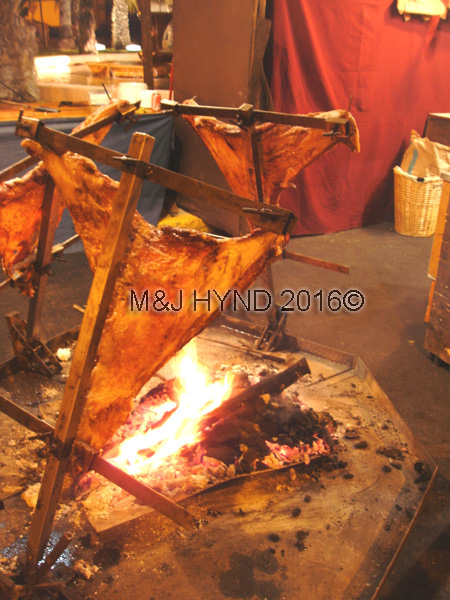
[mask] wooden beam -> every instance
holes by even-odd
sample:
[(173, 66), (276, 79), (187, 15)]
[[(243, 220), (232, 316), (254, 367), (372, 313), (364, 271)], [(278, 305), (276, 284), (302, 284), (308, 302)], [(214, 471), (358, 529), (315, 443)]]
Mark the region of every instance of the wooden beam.
[[(99, 343), (111, 300), (121, 260), (129, 240), (129, 234), (142, 183), (141, 179), (130, 173), (123, 173), (119, 188), (89, 295), (88, 301), (65, 390), (59, 415), (55, 427), (52, 452), (47, 464), (29, 534), (26, 554), (25, 575), (28, 581), (36, 581), (37, 566), (42, 557), (49, 538), (64, 479), (70, 459), (71, 450), (84, 408), (92, 370), (95, 363)], [(155, 139), (141, 133), (135, 133), (130, 144), (129, 152), (132, 157), (148, 161)]]
[(39, 324), (48, 277), (47, 269), (52, 260), (52, 251), (55, 233), (58, 225), (58, 216), (61, 200), (54, 197), (54, 181), (50, 178), (47, 182), (44, 194), (42, 209), (42, 215), (38, 245), (36, 258), (34, 265), (33, 285), (35, 289), (35, 295), (30, 299), (27, 321), (27, 337), (32, 338), (38, 334), (39, 328)]

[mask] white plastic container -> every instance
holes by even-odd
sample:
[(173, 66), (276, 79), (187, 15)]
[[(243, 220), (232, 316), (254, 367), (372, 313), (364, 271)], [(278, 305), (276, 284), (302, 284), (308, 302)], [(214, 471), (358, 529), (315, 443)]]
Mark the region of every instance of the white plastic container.
[(148, 89), (146, 84), (141, 82), (124, 82), (119, 84), (117, 92), (118, 99), (122, 100), (126, 100), (132, 103), (140, 101), (142, 97), (143, 92)]

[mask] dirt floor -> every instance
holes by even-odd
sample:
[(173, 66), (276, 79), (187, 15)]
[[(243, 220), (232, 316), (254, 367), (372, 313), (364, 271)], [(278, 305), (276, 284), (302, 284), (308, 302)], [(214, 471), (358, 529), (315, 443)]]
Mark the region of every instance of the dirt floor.
[[(397, 542), (395, 522), (405, 529), (421, 501), (413, 475), (417, 454), (411, 453), (402, 470), (381, 471), (387, 460), (373, 452), (377, 473), (376, 481), (386, 486), (376, 500), (360, 494), (357, 485), (370, 482), (370, 467), (326, 472), (299, 469), (294, 475), (284, 472), (189, 500), (184, 506), (203, 522), (199, 530), (187, 533), (153, 512), (99, 534), (75, 506), (62, 515), (61, 525), (76, 532), (75, 542), (63, 556), (67, 564), (58, 564), (60, 577), (65, 577), (80, 558), (87, 561), (68, 588), (86, 598), (122, 598), (132, 593), (136, 599), (199, 598), (293, 599), (313, 593), (317, 598), (365, 598), (372, 593)], [(396, 234), (391, 223), (330, 235), (295, 238), (290, 244), (290, 250), (349, 265), (351, 275), (344, 275), (286, 261), (274, 265), (275, 289), (286, 294), (276, 300), (284, 302), (301, 290), (308, 291), (313, 301), (309, 310), (295, 310), (288, 316), (288, 333), (357, 356), (363, 361), (417, 440), (440, 470), (423, 504), (422, 511), (379, 595), (384, 600), (442, 600), (450, 597), (450, 443), (448, 437), (450, 418), (450, 369), (436, 366), (422, 349), (426, 326), (423, 321), (430, 284), (426, 274), (432, 239), (407, 238)], [(48, 338), (78, 323), (81, 317), (72, 304), (85, 304), (91, 278), (84, 255), (77, 252), (54, 264), (43, 320), (42, 338)], [(0, 515), (0, 545), (5, 564), (24, 547), (31, 511), (18, 495), (5, 500)], [(364, 307), (357, 312), (321, 310), (316, 298), (327, 298), (331, 291), (359, 290), (364, 298)], [(368, 532), (378, 519), (377, 540), (378, 561), (364, 564), (361, 558), (368, 552), (367, 539), (353, 539), (344, 526), (366, 518)], [(28, 478), (34, 484), (39, 467), (39, 442), (31, 441), (23, 445), (24, 454), (35, 457), (36, 465), (27, 473), (28, 465), (18, 465), (19, 487)], [(27, 301), (10, 289), (0, 295), (0, 315), (19, 309), (26, 315)], [(2, 443), (2, 454), (16, 455), (21, 433), (10, 428), (8, 440)], [(334, 559), (335, 588), (328, 564), (323, 565), (317, 553), (322, 538)], [(11, 349), (4, 321), (0, 325), (0, 361), (9, 359)], [(406, 494), (408, 501), (390, 503), (390, 494)], [(329, 504), (329, 519), (318, 513), (319, 504)], [(13, 380), (2, 385), (10, 395), (14, 390)], [(96, 571), (86, 580), (83, 567)], [(384, 501), (393, 507), (392, 511), (383, 512)], [(402, 433), (398, 441), (406, 444), (408, 435)], [(346, 386), (346, 395), (352, 398), (352, 388)], [(30, 402), (37, 409), (42, 398)], [(342, 489), (349, 491), (349, 497), (342, 499)], [(372, 417), (374, 426), (385, 421)], [(344, 479), (345, 472), (355, 477)]]

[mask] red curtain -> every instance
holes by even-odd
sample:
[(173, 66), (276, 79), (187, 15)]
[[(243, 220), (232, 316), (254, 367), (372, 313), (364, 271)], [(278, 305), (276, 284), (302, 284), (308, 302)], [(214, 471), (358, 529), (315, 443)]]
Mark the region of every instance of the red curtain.
[(352, 95), (351, 111), (359, 127), (361, 140), (361, 154), (352, 154), (344, 145), (340, 145), (301, 173), (296, 180), (296, 189), (283, 192), (280, 203), (300, 217), (295, 234), (313, 234), (339, 231), (393, 219), (393, 166), (399, 163), (408, 144), (411, 128), (423, 134), (427, 116), (431, 112), (450, 112), (450, 18), (446, 21), (433, 19), (427, 22), (416, 16), (406, 23), (396, 10), (396, 3), (391, 0), (274, 0), (271, 9), (272, 33), (266, 64), (276, 111), (302, 113), (348, 107)]

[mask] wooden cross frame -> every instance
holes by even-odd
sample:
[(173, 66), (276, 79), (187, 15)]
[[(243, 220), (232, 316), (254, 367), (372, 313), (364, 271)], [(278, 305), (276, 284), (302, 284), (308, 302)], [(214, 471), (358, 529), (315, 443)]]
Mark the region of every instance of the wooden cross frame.
[[(186, 528), (192, 528), (195, 523), (194, 518), (182, 507), (102, 459), (97, 452), (75, 438), (84, 408), (86, 396), (102, 332), (122, 258), (129, 240), (129, 232), (143, 181), (136, 173), (123, 172), (98, 265), (96, 269), (65, 389), (61, 407), (55, 427), (43, 422), (5, 398), (0, 397), (0, 410), (38, 434), (51, 437), (50, 453), (40, 490), (36, 508), (31, 522), (25, 559), (24, 576), (29, 586), (39, 583), (71, 539), (70, 535), (64, 535), (43, 565), (39, 565), (50, 537), (56, 510), (59, 501), (63, 483), (74, 447), (83, 454), (87, 468), (95, 470), (139, 499)], [(155, 139), (143, 133), (134, 133), (129, 149), (129, 156), (139, 160), (148, 161)], [(4, 591), (13, 599), (14, 581), (3, 578), (0, 582), (0, 591)]]
[[(7, 315), (7, 319), (17, 364), (21, 368), (36, 371), (50, 377), (61, 370), (60, 364), (47, 347), (38, 337), (39, 329), (39, 322), (44, 299), (50, 264), (54, 255), (60, 253), (80, 239), (78, 235), (73, 236), (61, 244), (54, 246), (54, 238), (58, 222), (59, 207), (54, 196), (54, 182), (50, 179), (46, 185), (42, 208), (42, 216), (36, 258), (33, 264), (34, 270), (32, 283), (35, 290), (35, 294), (30, 301), (27, 319), (23, 321), (18, 312)], [(68, 136), (81, 139), (115, 122), (120, 122), (126, 119), (131, 119), (137, 108), (136, 104), (124, 107), (115, 107), (117, 111)], [(30, 156), (17, 162), (0, 172), (0, 183), (13, 178), (39, 162), (38, 158)], [(0, 292), (12, 283), (11, 279), (7, 279), (0, 284)], [(21, 111), (18, 122), (22, 119), (23, 111)]]

